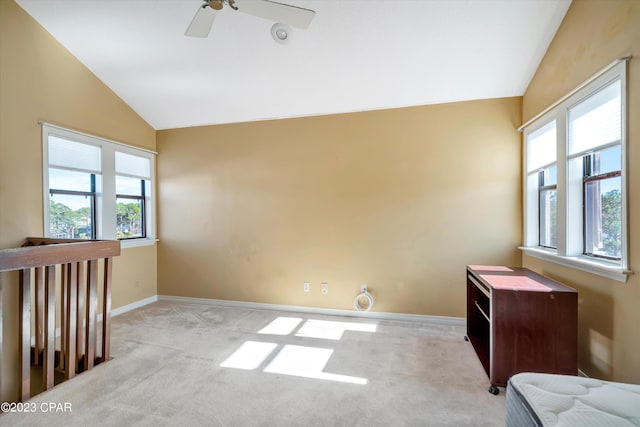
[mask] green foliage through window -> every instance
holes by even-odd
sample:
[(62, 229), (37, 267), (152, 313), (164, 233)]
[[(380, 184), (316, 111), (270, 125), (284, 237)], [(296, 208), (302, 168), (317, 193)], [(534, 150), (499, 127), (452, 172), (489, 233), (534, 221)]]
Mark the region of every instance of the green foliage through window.
[(92, 224), (91, 215), (91, 209), (88, 207), (83, 207), (74, 211), (65, 204), (56, 202), (50, 198), (49, 216), (50, 214), (50, 232), (52, 237), (58, 238), (81, 239), (90, 239), (92, 234), (91, 231)]
[(116, 228), (117, 238), (121, 239), (141, 237), (144, 237), (142, 223), (143, 219), (142, 208), (142, 200), (128, 203), (117, 202), (116, 206), (117, 212), (117, 226)]
[(621, 211), (621, 192), (617, 188), (606, 193), (602, 197), (602, 229), (604, 252), (614, 257), (620, 257), (621, 251), (622, 234)]

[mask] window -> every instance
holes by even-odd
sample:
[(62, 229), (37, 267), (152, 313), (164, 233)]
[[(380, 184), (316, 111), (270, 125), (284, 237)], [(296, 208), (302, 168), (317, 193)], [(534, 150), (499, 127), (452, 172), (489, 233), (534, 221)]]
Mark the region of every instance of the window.
[(624, 282), (628, 274), (626, 219), (626, 119), (626, 61), (612, 66), (580, 87), (526, 126), (524, 133), (526, 174), (524, 180), (524, 251), (529, 255), (577, 268)]
[(151, 171), (150, 162), (148, 158), (138, 156), (116, 151), (115, 155), (116, 187), (116, 230), (118, 239), (146, 238), (146, 196), (150, 191), (150, 175)]
[(96, 239), (95, 229), (96, 185), (96, 174), (72, 171), (50, 167), (49, 172), (49, 211), (50, 237), (68, 239)]
[(583, 174), (584, 248), (583, 252), (585, 255), (615, 260), (620, 260), (622, 255), (622, 242), (621, 215), (622, 211), (621, 188), (621, 158), (620, 147), (616, 146), (583, 156)]
[(125, 239), (146, 237), (146, 230), (144, 218), (146, 205), (145, 201), (146, 185), (145, 180), (140, 180), (126, 177), (116, 176), (116, 193), (117, 237), (120, 239)]
[(528, 152), (527, 160), (528, 182), (532, 190), (536, 188), (537, 204), (537, 213), (538, 245), (542, 247), (556, 248), (556, 197), (557, 190), (556, 143), (556, 128), (555, 121), (551, 121), (528, 135), (528, 142), (527, 146)]
[(539, 246), (549, 248), (556, 248), (557, 208), (557, 167), (554, 165), (544, 169), (539, 172), (539, 183), (538, 187), (539, 201)]
[(99, 180), (101, 168), (101, 153), (99, 147), (93, 145), (83, 144), (61, 138), (55, 135), (50, 135), (48, 142), (48, 157), (49, 161), (48, 176), (48, 182), (49, 236), (55, 238), (78, 239), (96, 239), (95, 225), (96, 201), (96, 184)]
[(112, 239), (124, 239), (123, 247), (153, 242), (153, 205), (150, 201), (153, 194), (152, 184), (154, 153), (88, 135), (49, 125), (43, 123), (43, 163), (45, 236), (57, 238)]
[(580, 159), (582, 170), (583, 254), (589, 256), (621, 261), (622, 251), (621, 214), (622, 204), (621, 195), (622, 153), (621, 149), (622, 137), (622, 100), (621, 81), (617, 79), (607, 85), (569, 109), (568, 114), (568, 160)]

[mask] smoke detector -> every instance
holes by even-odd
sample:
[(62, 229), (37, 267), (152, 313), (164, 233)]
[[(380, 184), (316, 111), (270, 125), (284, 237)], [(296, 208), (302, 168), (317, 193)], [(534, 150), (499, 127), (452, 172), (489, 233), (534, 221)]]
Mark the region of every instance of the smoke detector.
[(291, 28), (288, 25), (280, 23), (275, 23), (271, 28), (271, 33), (272, 37), (277, 43), (282, 44), (287, 44), (290, 42), (292, 34)]

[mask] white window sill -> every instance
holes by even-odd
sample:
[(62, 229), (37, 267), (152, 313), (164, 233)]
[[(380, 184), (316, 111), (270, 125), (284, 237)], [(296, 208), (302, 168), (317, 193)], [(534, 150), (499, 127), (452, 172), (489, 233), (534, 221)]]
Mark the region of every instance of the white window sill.
[(153, 238), (148, 238), (144, 239), (136, 239), (124, 240), (120, 240), (122, 249), (123, 249), (146, 246), (151, 246), (155, 244), (155, 243), (160, 240)]
[(594, 259), (582, 256), (561, 256), (552, 251), (536, 247), (517, 247), (522, 250), (526, 255), (572, 268), (611, 279), (625, 283), (629, 275), (634, 273), (606, 260), (602, 260)]

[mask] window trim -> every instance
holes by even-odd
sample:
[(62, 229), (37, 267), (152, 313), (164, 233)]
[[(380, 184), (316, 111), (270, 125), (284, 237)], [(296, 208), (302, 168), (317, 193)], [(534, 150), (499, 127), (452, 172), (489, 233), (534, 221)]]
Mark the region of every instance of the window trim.
[[(627, 183), (628, 169), (627, 149), (628, 129), (627, 58), (621, 58), (610, 65), (527, 122), (517, 130), (523, 131), (523, 246), (518, 247), (527, 255), (626, 283), (629, 274), (634, 274), (629, 268), (628, 199)], [(583, 255), (583, 221), (577, 226), (569, 221), (578, 212), (582, 218), (582, 203), (576, 203), (572, 178), (569, 173), (569, 165), (574, 159), (579, 158), (586, 153), (575, 153), (568, 156), (568, 131), (569, 109), (575, 105), (591, 96), (619, 78), (621, 86), (621, 106), (622, 110), (621, 123), (622, 131), (620, 143), (622, 160), (621, 169), (621, 228), (622, 237), (621, 260), (615, 261)], [(539, 225), (531, 222), (537, 219), (539, 209), (538, 202), (531, 206), (529, 174), (527, 171), (528, 135), (555, 120), (556, 121), (557, 209), (557, 223), (556, 250), (541, 247), (537, 245), (539, 233)], [(579, 232), (580, 237), (579, 242), (576, 236)], [(597, 149), (604, 149), (605, 144)], [(539, 193), (536, 185), (535, 194)]]
[[(48, 207), (49, 199), (49, 164), (48, 141), (50, 135), (76, 142), (101, 147), (101, 159), (102, 189), (96, 192), (95, 223), (95, 234), (97, 239), (117, 240), (116, 229), (115, 152), (117, 151), (150, 159), (150, 169), (149, 190), (146, 195), (145, 203), (146, 207), (145, 218), (146, 237), (131, 239), (120, 239), (121, 247), (125, 248), (152, 245), (156, 243), (155, 205), (154, 201), (156, 180), (155, 167), (155, 158), (157, 152), (142, 148), (132, 146), (119, 142), (88, 134), (45, 122), (39, 122), (42, 128), (43, 224), (43, 236), (48, 237), (50, 216)], [(114, 215), (106, 215), (108, 211), (113, 211)]]

